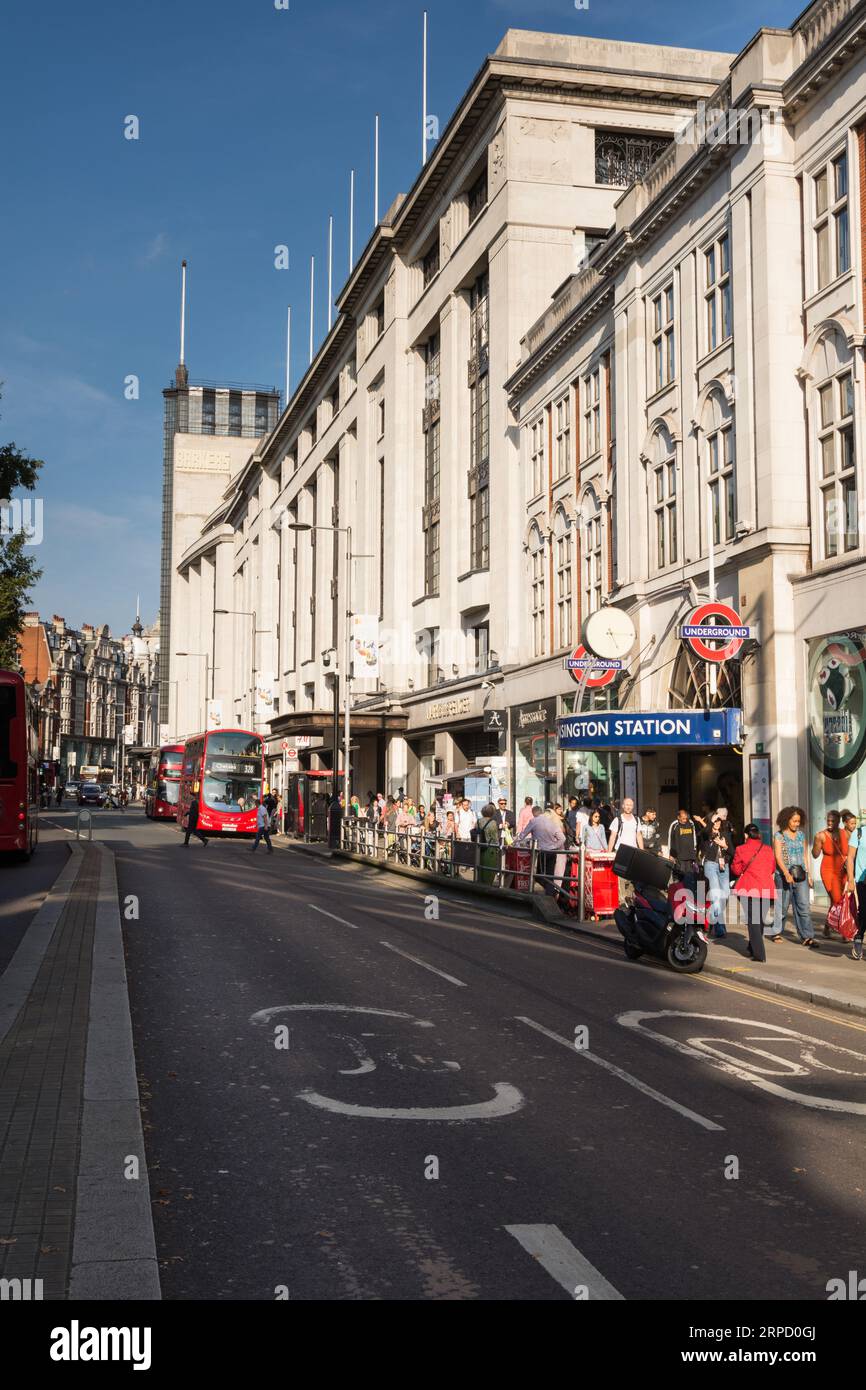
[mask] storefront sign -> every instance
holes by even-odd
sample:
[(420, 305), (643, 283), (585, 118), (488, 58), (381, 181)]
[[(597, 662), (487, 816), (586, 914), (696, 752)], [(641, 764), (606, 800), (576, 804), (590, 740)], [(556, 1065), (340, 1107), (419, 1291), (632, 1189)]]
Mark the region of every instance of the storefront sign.
[(581, 646), (563, 664), (565, 669), (569, 671), (575, 681), (580, 685), (585, 679), (587, 688), (597, 689), (604, 688), (613, 683), (625, 664), (620, 660), (603, 659), (590, 656), (585, 647)]
[(472, 701), (469, 695), (431, 704), (427, 708), (426, 717), (429, 722), (448, 720), (466, 716), (472, 714)]
[(563, 718), (558, 721), (558, 741), (560, 749), (593, 748), (689, 747), (730, 746), (740, 742), (741, 711), (737, 708), (711, 711), (667, 711), (627, 714), (621, 712), (591, 713)]
[(507, 716), (505, 711), (501, 710), (489, 710), (484, 712), (483, 719), (483, 731), (486, 733), (505, 733), (507, 725)]
[[(729, 605), (713, 600), (697, 608), (693, 613), (689, 623), (680, 628), (680, 637), (687, 642), (699, 658), (712, 663), (720, 663), (733, 658), (740, 652), (744, 642), (751, 638), (753, 629), (742, 625), (740, 615)], [(723, 642), (722, 646), (709, 644)]]
[(758, 825), (765, 843), (770, 843), (772, 826), (771, 786), (770, 759), (769, 755), (761, 754), (750, 757), (750, 786), (751, 820)]
[(541, 701), (532, 705), (516, 707), (513, 712), (512, 727), (515, 731), (535, 731), (556, 728), (556, 710), (555, 701)]

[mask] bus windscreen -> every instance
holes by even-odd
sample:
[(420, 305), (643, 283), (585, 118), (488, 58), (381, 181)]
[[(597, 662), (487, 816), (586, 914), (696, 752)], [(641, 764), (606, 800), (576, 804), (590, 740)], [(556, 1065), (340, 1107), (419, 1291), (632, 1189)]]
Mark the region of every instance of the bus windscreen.
[(6, 781), (15, 779), (18, 773), (18, 763), (12, 756), (12, 723), (17, 715), (17, 692), (15, 686), (3, 684), (0, 688), (0, 780)]

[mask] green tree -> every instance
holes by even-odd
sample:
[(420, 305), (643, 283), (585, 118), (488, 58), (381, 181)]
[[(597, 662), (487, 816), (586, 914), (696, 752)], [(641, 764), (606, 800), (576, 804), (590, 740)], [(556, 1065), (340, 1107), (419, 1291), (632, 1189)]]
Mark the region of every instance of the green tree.
[[(10, 535), (4, 526), (0, 531), (0, 668), (17, 669), (19, 662), (19, 636), (23, 622), (23, 613), (29, 600), (30, 591), (42, 574), (33, 557), (25, 552), (26, 534), (20, 530)], [(11, 499), (15, 490), (33, 491), (44, 462), (32, 458), (21, 452), (14, 443), (0, 444), (0, 501)]]

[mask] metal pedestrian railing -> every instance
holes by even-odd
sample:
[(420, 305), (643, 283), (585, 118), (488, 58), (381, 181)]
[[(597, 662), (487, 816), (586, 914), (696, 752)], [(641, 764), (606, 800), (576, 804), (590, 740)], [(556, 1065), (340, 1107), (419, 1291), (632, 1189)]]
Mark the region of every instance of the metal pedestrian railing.
[(399, 866), (436, 879), (458, 880), (529, 897), (539, 888), (557, 899), (566, 910), (578, 912), (583, 902), (587, 855), (584, 847), (574, 847), (557, 852), (540, 850), (535, 844), (488, 844), (482, 840), (462, 840), (417, 826), (399, 830), (386, 829), (362, 819), (346, 818), (342, 822), (340, 847), (344, 852), (387, 866)]

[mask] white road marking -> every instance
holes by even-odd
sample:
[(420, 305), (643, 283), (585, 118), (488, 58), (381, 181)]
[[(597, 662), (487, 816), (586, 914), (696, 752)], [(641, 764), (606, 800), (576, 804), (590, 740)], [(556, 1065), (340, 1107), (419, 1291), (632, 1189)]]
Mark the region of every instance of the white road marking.
[(702, 1116), (661, 1093), (615, 1065), (587, 1050), (577, 1050), (572, 1039), (568, 1039), (551, 1031), (527, 1017), (517, 1016), (518, 1020), (567, 1048), (575, 1056), (591, 1062), (609, 1072), (644, 1094), (708, 1130), (723, 1132), (724, 1127)]
[(449, 982), (459, 987), (467, 987), (465, 983), (422, 960), (401, 950), (390, 943), (383, 941), (379, 943), (404, 958), (434, 973)]
[(505, 1228), (534, 1259), (573, 1297), (578, 1287), (586, 1287), (591, 1301), (624, 1301), (624, 1297), (602, 1275), (574, 1246), (555, 1225), (512, 1225)]
[(358, 929), (357, 925), (350, 922), (314, 904), (311, 903), (307, 905), (312, 909), (333, 920), (354, 930)]
[(419, 1026), (430, 1027), (435, 1025), (417, 1019), (405, 1012), (329, 1003), (321, 1004), (298, 1004), (275, 1006), (258, 1012), (251, 1016), (250, 1023), (255, 1024), (268, 1023), (273, 1017), (286, 1012), (320, 1012), (353, 1013), (403, 1019), (409, 1019)]
[[(723, 1047), (746, 1047), (735, 1040), (692, 1038), (684, 1042), (643, 1026), (643, 1020), (669, 1018), (697, 1019), (701, 1021), (733, 1023), (740, 1027), (754, 1027), (774, 1035), (772, 1040), (815, 1045), (866, 1062), (866, 1056), (836, 1044), (777, 1025), (747, 1019), (666, 1010), (655, 1012), (632, 1011), (619, 1016), (618, 1021), (621, 1025), (690, 1057), (707, 1061), (715, 1068), (743, 1080), (769, 1093), (807, 1108), (866, 1116), (866, 1102), (847, 1101), (792, 1091), (759, 1075), (757, 1067), (724, 1054)], [(745, 1049), (764, 1057), (769, 1055), (763, 1049)], [(751, 1041), (771, 1041), (762, 1034)], [(782, 1064), (790, 1066), (783, 1058), (774, 1058)], [(823, 1070), (836, 1070), (822, 1064)], [(800, 1057), (809, 1056), (804, 1048)], [(719, 1045), (711, 1050), (709, 1042)], [(863, 1074), (858, 1072), (858, 1078), (863, 1080)], [(841, 1070), (840, 1075), (852, 1074)]]
[(523, 1108), (525, 1100), (521, 1092), (508, 1083), (494, 1083), (495, 1095), (491, 1100), (479, 1103), (430, 1108), (395, 1108), (375, 1107), (347, 1104), (319, 1094), (313, 1091), (302, 1091), (297, 1097), (318, 1108), (350, 1117), (405, 1120), (444, 1121), (448, 1122), (498, 1118), (513, 1114)]

